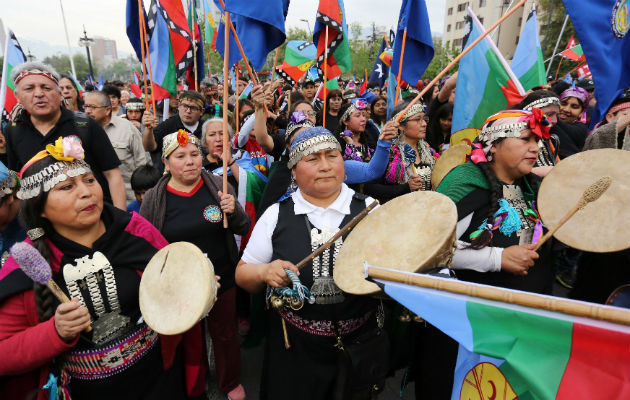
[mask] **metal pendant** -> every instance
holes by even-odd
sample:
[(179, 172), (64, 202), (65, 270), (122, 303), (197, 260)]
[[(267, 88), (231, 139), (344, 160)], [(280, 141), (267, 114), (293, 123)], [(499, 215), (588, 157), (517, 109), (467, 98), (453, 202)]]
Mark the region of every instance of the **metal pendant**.
[(92, 341), (96, 344), (102, 344), (113, 338), (121, 331), (129, 325), (130, 321), (130, 317), (122, 315), (117, 312), (111, 312), (100, 315), (99, 318), (92, 323), (93, 331)]
[(311, 294), (315, 297), (316, 303), (321, 305), (326, 304), (337, 304), (343, 302), (345, 298), (343, 293), (335, 283), (331, 276), (315, 277), (314, 282), (311, 288)]

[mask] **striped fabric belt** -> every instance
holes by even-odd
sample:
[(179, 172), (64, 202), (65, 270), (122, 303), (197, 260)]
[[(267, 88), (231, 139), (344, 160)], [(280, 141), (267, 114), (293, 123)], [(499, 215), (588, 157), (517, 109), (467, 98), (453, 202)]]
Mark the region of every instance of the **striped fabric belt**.
[(66, 359), (65, 368), (66, 372), (72, 377), (78, 379), (91, 380), (102, 379), (117, 374), (131, 366), (149, 351), (157, 342), (158, 338), (158, 334), (145, 325), (140, 329), (111, 344), (106, 347), (92, 350), (70, 352)]
[[(338, 335), (346, 335), (356, 330), (365, 324), (373, 314), (373, 311), (370, 311), (364, 315), (356, 318), (336, 321), (328, 320), (311, 320), (305, 319), (290, 310), (280, 308), (276, 310), (282, 318), (295, 327), (307, 333), (322, 336), (334, 337)], [(335, 322), (337, 326), (335, 329)]]

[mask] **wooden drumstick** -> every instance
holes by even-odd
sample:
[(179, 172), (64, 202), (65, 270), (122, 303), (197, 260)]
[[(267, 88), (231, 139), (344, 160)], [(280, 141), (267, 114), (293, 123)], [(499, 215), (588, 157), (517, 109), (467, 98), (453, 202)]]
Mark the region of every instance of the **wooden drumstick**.
[[(33, 246), (25, 242), (20, 242), (13, 245), (10, 250), (11, 255), (25, 274), (34, 281), (47, 286), (58, 300), (63, 303), (70, 302), (68, 297), (54, 281), (52, 278), (52, 271), (49, 264)], [(89, 332), (93, 329), (89, 325), (84, 331)]]
[(374, 200), (374, 202), (372, 203), (358, 214), (325, 243), (309, 255), (296, 264), (296, 268), (299, 270), (318, 256), (322, 253), (328, 248), (340, 237), (346, 233), (362, 220), (365, 216), (379, 204), (378, 200)]
[(533, 250), (536, 251), (549, 239), (553, 236), (557, 230), (561, 227), (574, 215), (588, 204), (597, 200), (610, 186), (612, 182), (612, 177), (608, 176), (603, 176), (586, 188), (581, 197), (574, 207), (560, 220), (558, 224), (539, 240)]

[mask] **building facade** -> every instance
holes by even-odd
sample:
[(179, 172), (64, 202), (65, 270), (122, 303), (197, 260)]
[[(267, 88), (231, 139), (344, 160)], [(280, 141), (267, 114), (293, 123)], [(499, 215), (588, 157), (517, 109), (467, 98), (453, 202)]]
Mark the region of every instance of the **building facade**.
[(91, 48), (92, 55), (94, 63), (98, 65), (105, 66), (109, 65), (115, 61), (118, 60), (116, 44), (116, 41), (100, 37), (96, 37), (94, 40), (94, 43)]
[[(461, 48), (463, 37), (465, 33), (465, 17), (467, 14), (467, 8), (470, 7), (477, 16), (486, 29), (489, 27), (510, 9), (516, 1), (504, 0), (446, 0), (446, 7), (444, 27), (442, 42), (448, 46), (453, 46)], [(522, 30), (526, 20), (532, 8), (533, 0), (528, 0), (524, 6), (513, 14), (490, 34), (492, 38), (501, 52), (507, 60), (511, 60), (513, 56)]]

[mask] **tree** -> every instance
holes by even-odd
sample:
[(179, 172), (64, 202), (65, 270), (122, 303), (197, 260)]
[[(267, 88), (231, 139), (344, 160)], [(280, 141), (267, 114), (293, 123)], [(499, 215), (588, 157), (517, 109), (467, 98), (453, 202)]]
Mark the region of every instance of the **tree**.
[[(44, 58), (43, 62), (52, 66), (55, 70), (61, 74), (68, 74), (68, 72), (72, 72), (71, 68), (70, 59), (67, 54), (58, 54)], [(87, 74), (89, 74), (89, 69), (86, 57), (82, 54), (78, 53), (73, 55), (73, 59), (75, 66), (76, 74), (76, 78), (82, 81), (86, 79)], [(94, 73), (95, 75), (99, 74), (97, 69), (93, 64)]]
[[(541, 29), (540, 33), (541, 39), (541, 45), (546, 66), (550, 57), (551, 57), (565, 18), (566, 10), (561, 0), (540, 0), (537, 2), (538, 20)], [(573, 26), (569, 18), (558, 47), (558, 52), (563, 51), (566, 47), (568, 41), (571, 36), (577, 37)], [(557, 77), (561, 77), (578, 65), (570, 60), (563, 60)], [(553, 61), (550, 71), (550, 75), (555, 76), (562, 58), (561, 56), (556, 56)]]
[[(432, 79), (447, 66), (447, 64), (455, 58), (460, 52), (453, 46), (445, 46), (440, 39), (434, 39), (434, 57), (422, 76), (423, 79), (428, 78)], [(447, 72), (447, 74), (453, 74), (458, 68), (457, 63), (452, 69)]]

